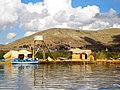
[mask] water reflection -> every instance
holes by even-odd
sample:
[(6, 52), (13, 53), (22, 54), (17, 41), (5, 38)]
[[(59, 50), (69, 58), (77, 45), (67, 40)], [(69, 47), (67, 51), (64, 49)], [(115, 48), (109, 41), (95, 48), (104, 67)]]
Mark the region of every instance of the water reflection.
[(120, 88), (120, 66), (118, 65), (95, 65), (97, 64), (89, 65), (82, 65), (56, 64), (49, 64), (51, 65), (44, 64), (40, 65), (34, 64), (36, 65), (30, 64), (16, 64), (14, 65), (0, 65), (0, 90), (40, 90), (61, 90), (119, 90)]
[(4, 69), (3, 71), (4, 67), (4, 64), (0, 65), (0, 79), (1, 81), (4, 76)]

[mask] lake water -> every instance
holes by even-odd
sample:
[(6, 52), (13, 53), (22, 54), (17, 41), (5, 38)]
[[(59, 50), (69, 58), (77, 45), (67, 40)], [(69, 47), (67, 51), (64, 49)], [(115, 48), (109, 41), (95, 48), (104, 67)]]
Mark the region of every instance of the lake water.
[(50, 65), (45, 64), (37, 65), (28, 64), (24, 64), (6, 65), (2, 64), (1, 66), (0, 64), (0, 90), (120, 90), (120, 65), (99, 65), (95, 64), (89, 65), (80, 65), (64, 64), (48, 64)]

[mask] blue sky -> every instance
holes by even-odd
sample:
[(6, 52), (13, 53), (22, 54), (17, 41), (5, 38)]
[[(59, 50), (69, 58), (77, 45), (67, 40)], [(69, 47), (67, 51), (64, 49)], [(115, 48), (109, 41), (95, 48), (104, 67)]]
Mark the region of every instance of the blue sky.
[[(120, 17), (117, 16), (120, 14), (120, 0), (72, 0), (72, 5), (69, 4), (69, 0), (59, 0), (59, 1), (59, 3), (56, 2), (58, 2), (58, 0), (20, 0), (22, 1), (16, 0), (7, 0), (9, 1), (3, 0), (0, 4), (1, 8), (0, 13), (0, 44), (4, 44), (9, 43), (25, 36), (28, 36), (28, 34), (37, 32), (50, 28), (56, 27), (67, 28), (82, 29), (102, 29), (106, 28), (115, 27), (119, 28), (120, 26)], [(60, 2), (61, 3), (60, 6), (57, 6), (60, 8), (56, 8), (56, 6), (59, 5)], [(63, 3), (61, 2), (66, 3), (65, 4), (61, 4)], [(98, 14), (97, 16), (96, 18), (96, 14)], [(45, 5), (42, 4), (45, 3)], [(52, 3), (49, 2), (51, 1)], [(31, 1), (31, 5), (30, 3)]]
[(99, 7), (102, 13), (103, 12), (108, 12), (110, 8), (111, 8), (115, 9), (119, 14), (120, 10), (119, 11), (120, 7), (120, 1), (118, 0), (73, 0), (73, 6), (83, 6), (84, 7), (88, 5), (95, 5), (99, 6)]
[[(99, 9), (100, 7), (101, 12), (108, 12), (110, 9), (111, 8), (115, 9), (119, 15), (120, 11), (120, 0), (72, 0), (72, 6), (74, 7), (83, 6), (81, 7), (86, 7), (88, 5), (95, 5), (99, 6)], [(28, 4), (30, 2), (34, 3), (38, 2), (42, 2), (45, 0), (21, 0), (22, 2)]]

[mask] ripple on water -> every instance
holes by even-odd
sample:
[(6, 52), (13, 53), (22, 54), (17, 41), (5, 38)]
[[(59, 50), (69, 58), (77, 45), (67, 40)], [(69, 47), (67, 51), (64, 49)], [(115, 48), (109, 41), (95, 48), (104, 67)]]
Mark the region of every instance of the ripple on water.
[[(9, 67), (10, 69), (11, 70), (4, 68), (0, 69), (0, 90), (107, 90), (119, 90), (120, 88), (120, 73), (118, 69), (119, 66), (111, 65), (112, 66), (100, 65), (77, 65), (55, 64), (45, 65), (47, 64), (39, 65), (21, 65), (17, 64), (17, 65)], [(116, 68), (117, 66), (117, 70)]]

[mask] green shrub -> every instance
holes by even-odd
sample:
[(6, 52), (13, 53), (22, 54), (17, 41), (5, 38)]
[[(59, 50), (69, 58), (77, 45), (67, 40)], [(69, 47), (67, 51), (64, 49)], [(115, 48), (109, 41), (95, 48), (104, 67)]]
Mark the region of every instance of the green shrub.
[(3, 56), (7, 51), (0, 50), (0, 59), (4, 57)]
[(104, 51), (100, 51), (102, 52), (96, 52), (94, 53), (95, 59), (95, 60), (98, 59), (106, 59), (104, 58), (108, 59), (112, 59), (119, 58), (120, 57), (120, 53), (114, 52)]

